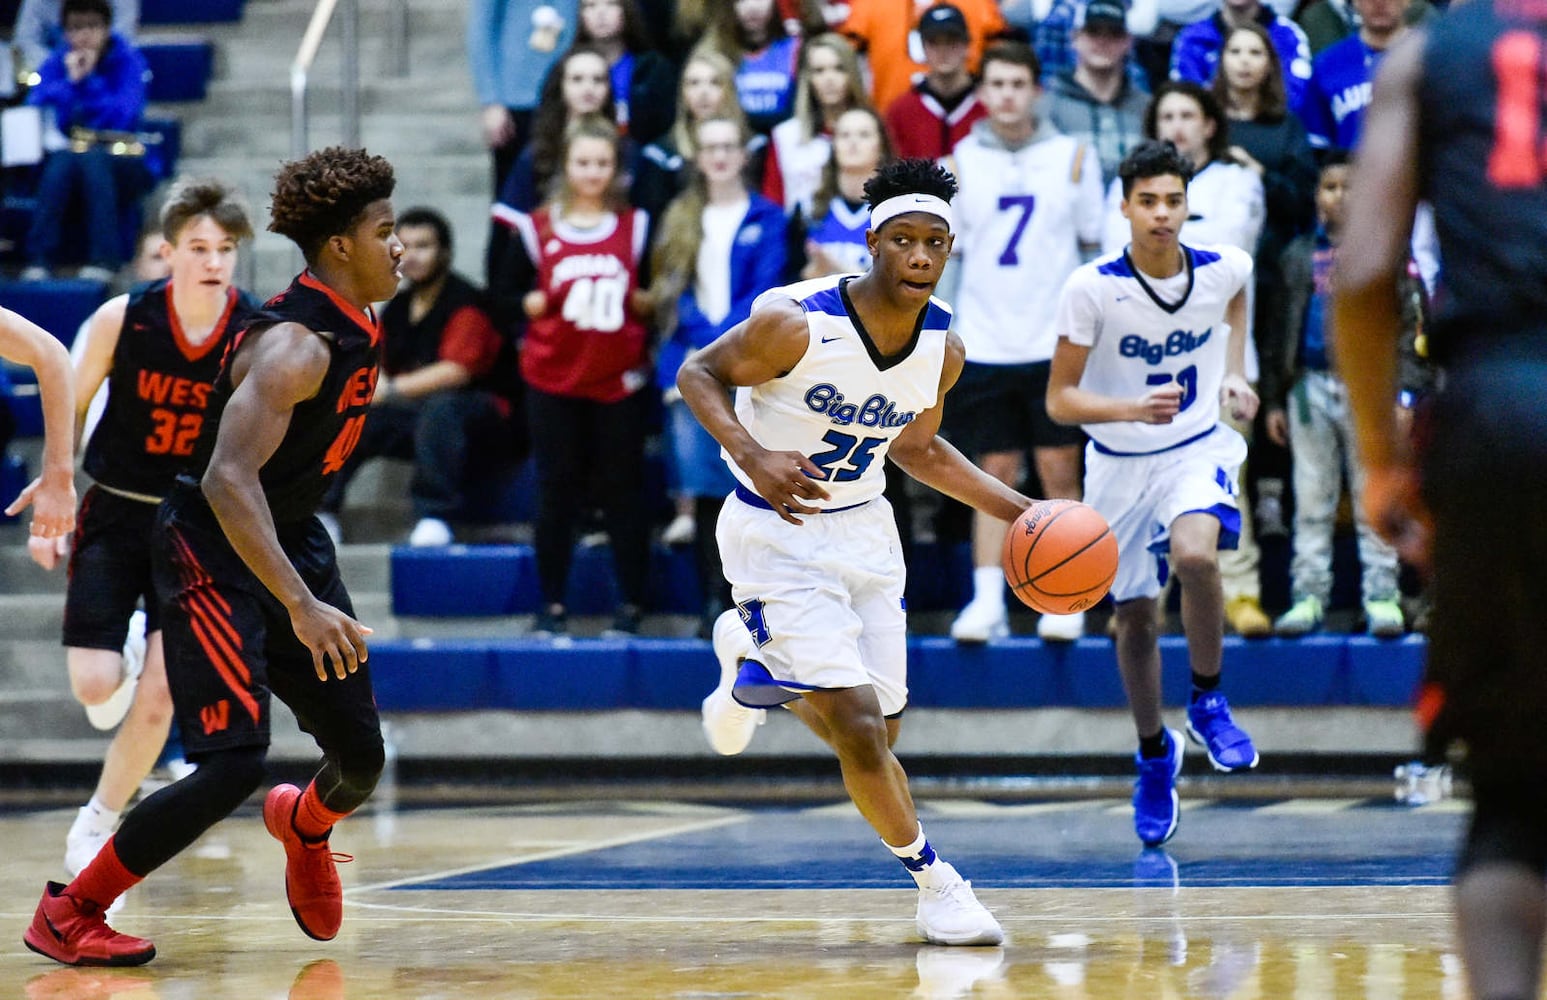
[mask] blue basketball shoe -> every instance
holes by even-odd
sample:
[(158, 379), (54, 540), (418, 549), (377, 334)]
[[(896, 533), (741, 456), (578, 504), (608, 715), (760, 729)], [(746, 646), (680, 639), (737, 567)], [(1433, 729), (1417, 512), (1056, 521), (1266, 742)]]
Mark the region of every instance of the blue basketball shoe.
[(1134, 788), (1133, 800), (1135, 832), (1146, 847), (1156, 847), (1168, 841), (1176, 831), (1180, 817), (1179, 798), (1176, 791), (1176, 779), (1181, 770), (1183, 757), (1181, 735), (1174, 730), (1166, 729), (1167, 751), (1163, 757), (1149, 758), (1136, 754), (1138, 775)]
[(1205, 748), (1210, 763), (1218, 771), (1229, 772), (1254, 768), (1259, 763), (1259, 756), (1249, 736), (1233, 722), (1229, 706), (1224, 694), (1216, 690), (1203, 694), (1188, 707), (1186, 731), (1192, 740)]

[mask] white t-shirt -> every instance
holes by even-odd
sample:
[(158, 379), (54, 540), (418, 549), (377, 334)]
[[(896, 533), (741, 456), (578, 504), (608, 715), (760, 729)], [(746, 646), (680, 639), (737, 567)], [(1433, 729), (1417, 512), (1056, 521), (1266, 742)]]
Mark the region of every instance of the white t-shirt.
[(980, 124), (956, 146), (952, 156), (960, 190), (952, 205), (960, 272), (955, 297), (957, 331), (963, 340), (969, 362), (989, 364), (1021, 364), (1050, 360), (1057, 341), (1052, 318), (1060, 287), (1081, 261), (1080, 244), (1093, 244), (1101, 237), (1102, 181), (1099, 159), (1093, 147), (1046, 127), (1044, 136), (1017, 150), (1007, 150)]
[(804, 134), (804, 124), (794, 117), (775, 125), (770, 134), (777, 165), (782, 179), (785, 211), (787, 215), (799, 208), (809, 217), (811, 213), (814, 195), (821, 182), (822, 173), (831, 153), (831, 138), (820, 132), (807, 139)]
[(1154, 425), (1140, 422), (1109, 422), (1083, 425), (1097, 448), (1116, 454), (1149, 454), (1171, 448), (1210, 431), (1219, 419), (1218, 395), (1225, 374), (1229, 325), (1224, 321), (1227, 304), (1251, 277), (1252, 258), (1234, 246), (1186, 248), (1191, 266), (1172, 278), (1158, 279), (1140, 274), (1125, 253), (1107, 254), (1078, 268), (1065, 285), (1057, 316), (1058, 335), (1090, 350), (1079, 388), (1113, 398), (1139, 399), (1156, 386), (1175, 382), (1185, 389), (1179, 413), (1171, 424)]
[(735, 238), (750, 205), (749, 199), (745, 198), (733, 203), (705, 206), (702, 216), (702, 239), (696, 261), (695, 280), (695, 291), (699, 307), (706, 319), (718, 324), (729, 314), (731, 303), (730, 257)]

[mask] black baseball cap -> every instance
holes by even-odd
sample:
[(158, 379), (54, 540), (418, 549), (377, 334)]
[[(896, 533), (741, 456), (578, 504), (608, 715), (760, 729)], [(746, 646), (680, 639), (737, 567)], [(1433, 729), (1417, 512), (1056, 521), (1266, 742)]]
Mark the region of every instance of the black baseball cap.
[(958, 8), (948, 3), (942, 3), (927, 9), (921, 17), (918, 27), (920, 38), (938, 37), (948, 35), (964, 40), (969, 38), (969, 30), (964, 16)]
[(1123, 0), (1090, 0), (1081, 8), (1077, 28), (1098, 28), (1117, 29), (1125, 33), (1127, 32), (1126, 18), (1127, 10)]

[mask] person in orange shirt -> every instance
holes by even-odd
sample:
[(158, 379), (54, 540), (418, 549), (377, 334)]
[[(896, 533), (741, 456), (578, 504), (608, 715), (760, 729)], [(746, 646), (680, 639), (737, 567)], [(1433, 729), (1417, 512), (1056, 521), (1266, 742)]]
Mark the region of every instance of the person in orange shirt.
[(853, 39), (857, 48), (867, 55), (872, 78), (872, 98), (875, 108), (885, 108), (910, 89), (915, 78), (926, 71), (918, 26), (925, 20), (965, 21), (969, 36), (969, 70), (976, 74), (986, 39), (1006, 29), (1006, 25), (996, 0), (955, 0), (951, 3), (933, 3), (929, 0), (851, 0), (849, 16), (839, 30)]

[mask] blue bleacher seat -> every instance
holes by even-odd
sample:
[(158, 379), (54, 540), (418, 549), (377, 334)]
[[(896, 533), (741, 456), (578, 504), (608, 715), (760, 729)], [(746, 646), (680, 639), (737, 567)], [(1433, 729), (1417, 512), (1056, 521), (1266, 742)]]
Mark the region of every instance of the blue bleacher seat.
[(151, 77), (147, 87), (147, 99), (152, 102), (182, 102), (203, 100), (207, 92), (208, 82), (213, 72), (214, 46), (207, 38), (191, 37), (141, 39), (140, 49), (150, 69)]
[[(391, 555), (393, 612), (403, 616), (487, 616), (534, 613), (540, 604), (534, 552), (530, 545), (484, 545), (437, 548), (395, 547)], [(571, 615), (611, 614), (619, 600), (612, 569), (609, 546), (576, 547), (571, 569), (567, 602)], [(653, 552), (650, 573), (653, 612), (695, 614), (699, 612), (697, 573), (689, 550), (658, 547)]]
[(57, 279), (35, 282), (11, 281), (0, 279), (0, 305), (16, 312), (47, 330), (67, 346), (71, 345), (80, 326), (106, 298), (108, 289), (103, 283), (76, 279)]
[(194, 23), (226, 23), (240, 21), (245, 0), (140, 0), (140, 26)]
[[(371, 666), (378, 704), (385, 711), (438, 711), (476, 708), (539, 711), (630, 709), (693, 711), (717, 679), (718, 669), (707, 641), (686, 639), (574, 640), (562, 646), (521, 638), (505, 640), (384, 640), (371, 643)], [(922, 708), (1121, 708), (1125, 703), (1110, 638), (1085, 638), (1074, 644), (1045, 644), (1036, 638), (1014, 638), (967, 648), (940, 637), (915, 637), (909, 641), (910, 706)], [(1411, 704), (1427, 645), (1421, 636), (1384, 642), (1357, 636), (1326, 635), (1304, 640), (1247, 641), (1229, 636), (1224, 643), (1233, 705), (1312, 707), (1350, 704), (1403, 707)], [(1162, 637), (1163, 687), (1168, 705), (1183, 702), (1190, 682), (1185, 637)]]

